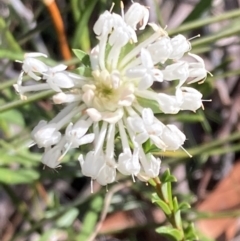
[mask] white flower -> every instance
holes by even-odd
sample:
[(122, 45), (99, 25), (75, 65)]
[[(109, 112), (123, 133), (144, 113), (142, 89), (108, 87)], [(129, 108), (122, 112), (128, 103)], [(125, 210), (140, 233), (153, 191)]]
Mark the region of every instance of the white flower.
[(111, 183), (115, 181), (116, 175), (116, 168), (108, 165), (108, 163), (104, 163), (99, 173), (98, 174), (97, 179), (96, 179), (98, 183), (102, 185), (106, 185)]
[[(34, 58), (37, 57), (48, 57), (44, 54), (40, 53), (28, 53), (24, 55), (24, 59), (22, 63), (23, 63), (22, 68), (23, 72), (24, 72), (32, 78), (37, 81), (41, 79), (42, 78), (34, 73), (37, 73), (41, 75), (47, 71), (49, 70), (48, 66), (41, 61), (37, 59)], [(18, 82), (22, 82), (20, 78)]]
[(151, 57), (150, 53), (147, 50), (143, 49), (141, 51), (141, 59), (142, 65), (136, 67), (128, 70), (126, 74), (128, 76), (132, 78), (140, 78), (140, 83), (139, 81), (138, 87), (140, 90), (147, 89), (152, 85), (154, 81), (162, 82), (163, 80), (163, 75), (161, 71), (155, 68), (154, 67)]
[(105, 11), (99, 18), (95, 24), (93, 28), (94, 32), (98, 35), (104, 35), (110, 33), (115, 24), (116, 21), (114, 17), (115, 16), (117, 15), (112, 15), (109, 11)]
[(135, 148), (132, 154), (130, 150), (130, 149), (120, 154), (118, 160), (118, 171), (125, 175), (132, 175), (137, 176), (139, 172), (141, 167), (139, 161), (139, 149), (137, 148)]
[(177, 91), (178, 95), (177, 97), (180, 102), (181, 102), (180, 109), (183, 110), (190, 110), (194, 112), (202, 106), (202, 95), (200, 92), (193, 88), (189, 87), (182, 87)]
[(184, 143), (186, 139), (186, 136), (174, 125), (166, 125), (165, 128), (164, 128), (161, 136), (163, 141), (166, 145), (166, 150), (174, 150), (172, 151), (179, 149)]
[(165, 148), (165, 144), (163, 142), (160, 137), (162, 133), (162, 131), (164, 124), (162, 123), (154, 117), (152, 110), (149, 108), (147, 108), (142, 110), (142, 119), (141, 117), (137, 115), (132, 117), (128, 117), (128, 122), (130, 127), (135, 135), (135, 141), (141, 145), (149, 139), (159, 148), (163, 149)]
[(182, 35), (179, 34), (171, 39), (171, 43), (173, 51), (169, 57), (171, 59), (178, 59), (182, 58), (185, 53), (191, 50), (191, 45), (189, 41)]
[(54, 169), (60, 167), (61, 167), (60, 162), (62, 160), (65, 141), (63, 137), (62, 140), (55, 146), (51, 148), (51, 147), (46, 147), (43, 155), (41, 161), (44, 165)]
[(147, 47), (147, 49), (150, 53), (152, 57), (153, 62), (156, 63), (165, 63), (165, 62), (169, 57), (173, 51), (173, 47), (171, 43), (171, 39), (169, 37), (165, 36), (159, 39), (155, 42)]
[(138, 29), (143, 30), (147, 24), (149, 17), (149, 12), (147, 8), (143, 6), (138, 3), (133, 3), (126, 13), (124, 17), (125, 22), (135, 30), (136, 30), (136, 28), (137, 24), (141, 22), (141, 27)]
[[(161, 160), (153, 155), (147, 146), (151, 145), (163, 151), (167, 150), (174, 151), (183, 147), (186, 137), (175, 125), (169, 124), (165, 125), (161, 120), (154, 116), (152, 106), (158, 107), (159, 114), (175, 114), (182, 110), (195, 111), (202, 106), (202, 94), (193, 88), (184, 85), (206, 79), (207, 72), (203, 61), (199, 56), (189, 53), (194, 62), (182, 59), (185, 53), (191, 50), (191, 44), (184, 36), (180, 35), (170, 38), (164, 29), (153, 23), (149, 24), (151, 28), (152, 33), (142, 41), (138, 41), (136, 29), (145, 30), (149, 17), (149, 10), (138, 3), (133, 3), (124, 16), (123, 8), (121, 15), (107, 11), (100, 15), (93, 28), (99, 42), (89, 53), (90, 60), (91, 76), (84, 76), (68, 71), (67, 66), (62, 64), (52, 67), (42, 62), (38, 57), (47, 57), (43, 54), (39, 53), (26, 54), (23, 61), (22, 70), (17, 82), (14, 86), (22, 99), (26, 99), (28, 92), (47, 90), (51, 90), (55, 92), (52, 99), (55, 104), (64, 104), (63, 109), (49, 122), (41, 120), (31, 133), (33, 144), (37, 144), (39, 148), (44, 148), (42, 163), (51, 168), (56, 168), (69, 150), (78, 149), (83, 145), (87, 146), (80, 150), (89, 150), (85, 153), (80, 154), (79, 159), (83, 175), (91, 177), (91, 183), (95, 180), (103, 186), (116, 181), (116, 170), (125, 175), (131, 175), (134, 182), (136, 177), (144, 181), (159, 176)], [(160, 87), (158, 93), (151, 89), (154, 82), (163, 82), (165, 81), (174, 81), (175, 93), (166, 94)], [(22, 78), (25, 73), (37, 82), (37, 84), (22, 83)]]
[(65, 136), (67, 143), (68, 143), (70, 148), (76, 148), (82, 145), (93, 142), (94, 138), (94, 134), (93, 133), (89, 134), (86, 134), (88, 130), (92, 123), (92, 121), (88, 120), (89, 121), (82, 120), (80, 120), (74, 124), (72, 123), (70, 123), (66, 129), (66, 132)]
[(33, 140), (38, 146), (39, 147), (49, 147), (56, 144), (60, 141), (61, 137), (61, 133), (57, 130), (57, 126), (55, 123), (47, 124), (47, 122), (43, 120), (41, 120), (38, 124), (33, 130), (31, 134)]
[(159, 93), (158, 96), (157, 100), (159, 104), (160, 108), (161, 111), (166, 114), (175, 114), (179, 112), (180, 110), (180, 104), (176, 96), (168, 95), (164, 93)]
[(135, 142), (133, 153), (132, 152), (129, 145), (127, 135), (122, 121), (121, 119), (118, 123), (119, 132), (121, 139), (123, 151), (119, 156), (118, 159), (118, 165), (117, 167), (120, 172), (125, 175), (132, 175), (134, 181), (134, 176), (137, 176), (141, 168), (139, 160), (139, 149), (137, 144), (136, 146), (136, 143), (134, 139), (132, 139), (133, 141), (134, 144)]
[(96, 155), (94, 151), (89, 151), (91, 152), (88, 152), (85, 158), (85, 161), (83, 155), (81, 154), (78, 159), (80, 163), (82, 170), (83, 175), (90, 177), (94, 180), (96, 179), (101, 169), (105, 163), (104, 158), (104, 156), (100, 154), (101, 155)]
[(179, 62), (169, 65), (162, 71), (163, 74), (163, 78), (166, 80), (171, 81), (175, 80), (179, 80), (179, 82), (178, 87), (182, 86), (189, 76), (189, 65), (188, 63), (183, 61), (179, 61)]
[(207, 76), (207, 71), (206, 71), (204, 62), (202, 58), (194, 54), (189, 53), (189, 55), (198, 61), (198, 63), (190, 63), (189, 66), (189, 77), (195, 78), (187, 83), (189, 84), (194, 83), (199, 81), (200, 80), (205, 80)]
[(139, 176), (141, 181), (141, 176), (143, 175), (144, 177), (148, 179), (157, 177), (159, 174), (161, 165), (161, 161), (160, 158), (156, 158), (151, 154), (149, 152), (146, 156), (142, 148), (140, 148), (140, 161), (142, 165), (142, 169)]

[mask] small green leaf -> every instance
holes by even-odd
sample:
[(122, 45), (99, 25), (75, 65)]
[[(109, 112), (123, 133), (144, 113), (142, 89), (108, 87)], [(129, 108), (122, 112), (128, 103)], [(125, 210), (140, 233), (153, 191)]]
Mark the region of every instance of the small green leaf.
[(153, 179), (149, 179), (148, 182), (148, 183), (154, 187), (156, 187), (156, 183)]
[(167, 169), (162, 175), (160, 179), (162, 183), (171, 182), (177, 182), (177, 180), (175, 176), (171, 175), (169, 169)]
[(18, 184), (27, 183), (31, 183), (39, 178), (39, 173), (34, 170), (30, 169), (26, 169), (12, 170), (8, 168), (0, 168), (0, 183), (11, 184)]
[[(168, 183), (166, 182), (164, 183), (162, 183), (161, 188), (164, 201), (168, 203), (169, 205), (171, 202), (172, 197), (173, 196), (169, 195), (168, 190)], [(170, 207), (172, 208), (172, 204)]]
[[(176, 115), (176, 120), (180, 122), (191, 123), (200, 122), (204, 121), (204, 120), (203, 116), (198, 113), (191, 114), (193, 113), (190, 112), (186, 114), (181, 113)], [(204, 91), (203, 93), (205, 93)]]
[(57, 237), (59, 236), (57, 235), (61, 236), (61, 231), (59, 230), (54, 229), (50, 229), (50, 230), (45, 231), (38, 241), (48, 241), (56, 238)]
[(183, 239), (183, 233), (180, 231), (174, 228), (168, 227), (161, 227), (156, 229), (156, 232), (170, 239), (171, 240), (175, 241), (179, 241)]
[(179, 209), (178, 202), (176, 197), (174, 197), (173, 200), (173, 206), (174, 212), (177, 212)]
[(90, 206), (85, 210), (87, 210), (86, 214), (85, 214), (82, 222), (81, 231), (75, 240), (88, 240), (89, 237), (93, 232), (95, 228), (99, 215), (100, 211), (101, 212), (103, 204), (103, 197), (101, 196), (95, 196), (97, 197), (93, 197), (91, 201), (89, 203)]
[(86, 77), (91, 77), (92, 75), (92, 69), (89, 67), (83, 66), (79, 66), (81, 67), (77, 68), (78, 74)]
[(178, 229), (182, 229), (182, 225), (181, 212), (179, 209), (179, 207), (178, 202), (176, 197), (174, 197), (173, 200), (173, 209), (175, 222), (177, 226)]
[(209, 1), (203, 0), (201, 0), (195, 7), (191, 12), (186, 18), (183, 22), (183, 23), (190, 22), (194, 20), (200, 19), (202, 14), (209, 9), (212, 3), (212, 0), (207, 0)]
[(186, 229), (184, 230), (185, 236), (186, 239), (193, 240), (199, 240), (197, 235), (196, 232), (195, 228), (193, 223), (190, 223)]
[(171, 213), (171, 211), (168, 205), (157, 196), (157, 194), (153, 194), (152, 197), (152, 202), (157, 204), (164, 212), (165, 214), (170, 215)]
[(56, 220), (56, 224), (59, 228), (63, 228), (70, 227), (73, 223), (77, 217), (79, 213), (79, 210), (76, 208), (72, 208), (65, 213), (59, 218)]
[(83, 63), (84, 65), (89, 67), (90, 65), (90, 58), (88, 54), (83, 51), (79, 49), (72, 49), (77, 58), (81, 61), (82, 65)]
[[(148, 139), (144, 144), (143, 142), (143, 146), (142, 144), (144, 150), (144, 154), (145, 152), (146, 154), (149, 153), (150, 150), (152, 145), (150, 139)], [(159, 152), (159, 149), (158, 150)]]
[(180, 203), (178, 208), (180, 209), (178, 210), (186, 210), (192, 207), (191, 206), (190, 204), (186, 202), (181, 202), (183, 203)]
[(145, 108), (151, 108), (154, 114), (157, 114), (162, 113), (162, 112), (159, 107), (159, 103), (158, 105), (157, 101), (153, 100), (151, 100), (139, 97), (137, 99), (140, 105), (144, 107)]

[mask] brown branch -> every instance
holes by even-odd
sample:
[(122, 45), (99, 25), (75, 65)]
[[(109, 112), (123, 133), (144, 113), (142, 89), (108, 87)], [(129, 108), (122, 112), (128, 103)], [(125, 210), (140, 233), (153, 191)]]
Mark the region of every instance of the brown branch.
[(43, 2), (46, 6), (50, 14), (56, 30), (60, 46), (61, 54), (62, 52), (62, 57), (66, 60), (68, 60), (72, 58), (72, 55), (70, 50), (68, 44), (65, 32), (65, 30), (62, 18), (58, 7), (55, 1), (56, 0), (43, 0)]

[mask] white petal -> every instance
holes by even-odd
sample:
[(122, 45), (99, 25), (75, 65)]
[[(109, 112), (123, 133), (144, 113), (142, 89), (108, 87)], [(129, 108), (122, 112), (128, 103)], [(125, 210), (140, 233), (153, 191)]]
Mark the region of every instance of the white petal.
[(154, 120), (154, 115), (152, 109), (148, 108), (144, 108), (142, 111), (142, 116), (144, 124), (148, 125), (152, 125)]
[(139, 78), (143, 76), (146, 72), (146, 69), (141, 66), (133, 68), (127, 70), (126, 72), (126, 76), (127, 76), (131, 78)]
[(53, 169), (58, 167), (60, 163), (59, 158), (60, 160), (61, 154), (61, 148), (60, 150), (57, 146), (53, 148), (48, 149), (50, 150), (45, 151), (42, 157), (41, 162), (45, 165), (51, 168), (53, 168)]
[(67, 74), (60, 72), (53, 74), (53, 76), (49, 76), (51, 77), (47, 78), (47, 82), (49, 83), (51, 82), (57, 86), (61, 88), (72, 88), (74, 86), (74, 82)]
[(60, 64), (56, 66), (51, 68), (50, 71), (54, 72), (58, 72), (66, 70), (68, 66), (63, 64)]
[(175, 114), (179, 112), (180, 111), (180, 107), (181, 103), (178, 103), (178, 102), (175, 96), (171, 96), (163, 93), (159, 93), (158, 95), (158, 99), (157, 100), (160, 106), (161, 111), (166, 114)]
[(98, 174), (103, 166), (105, 162), (103, 157), (102, 155), (96, 156), (94, 152), (95, 151), (89, 151), (86, 156), (84, 162), (81, 154), (79, 158), (79, 159), (82, 169), (83, 176), (84, 175), (90, 177), (93, 179), (96, 179), (98, 175)]
[(170, 38), (168, 37), (162, 37), (154, 43), (148, 46), (147, 49), (150, 52), (153, 62), (156, 63), (160, 62), (163, 63), (168, 59), (173, 50), (173, 48), (171, 44)]
[(90, 143), (92, 143), (95, 137), (95, 134), (91, 133), (89, 134), (88, 134), (82, 137), (78, 142), (79, 147), (81, 145), (82, 145)]
[(126, 13), (124, 17), (125, 22), (129, 25), (134, 29), (136, 30), (136, 27), (139, 22), (143, 23), (142, 24), (142, 26), (140, 28), (140, 30), (144, 29), (148, 21), (149, 17), (149, 12), (147, 8), (142, 5), (141, 5), (138, 3), (133, 3), (130, 7)]
[(134, 116), (136, 117), (128, 117), (127, 120), (129, 125), (133, 132), (137, 133), (139, 132), (143, 132), (145, 129), (142, 119), (138, 116)]
[(183, 145), (186, 139), (186, 136), (174, 125), (168, 125), (163, 129), (162, 138), (163, 142), (165, 143), (167, 147), (166, 149), (169, 150), (175, 150), (179, 149), (179, 147)]
[(104, 186), (115, 181), (116, 175), (116, 168), (108, 166), (109, 165), (105, 164), (98, 174), (97, 178), (96, 179), (96, 180), (99, 184)]
[(129, 151), (124, 152), (119, 155), (118, 164), (118, 168), (119, 172), (120, 172), (125, 175), (134, 175), (136, 176), (139, 172), (141, 167), (139, 161), (138, 153), (138, 149), (136, 147), (133, 154)]
[(122, 109), (118, 109), (114, 112), (106, 112), (102, 113), (102, 120), (103, 120), (111, 124), (114, 124), (118, 122), (123, 116), (123, 111)]
[(147, 74), (145, 74), (140, 81), (138, 85), (139, 90), (145, 90), (152, 86), (153, 82), (153, 77), (151, 75)]
[(141, 145), (142, 144), (145, 142), (149, 139), (149, 134), (145, 131), (141, 133), (136, 135), (135, 137), (135, 141)]
[(143, 48), (142, 50), (141, 48), (141, 59), (142, 63), (145, 68), (153, 68), (153, 64), (151, 56), (149, 52), (148, 50), (147, 52), (147, 50)]
[(30, 53), (25, 53), (24, 56), (25, 60), (27, 58), (42, 57), (46, 57), (47, 59), (47, 55), (39, 52), (34, 52)]
[(191, 47), (191, 45), (189, 41), (182, 35), (179, 34), (171, 39), (171, 42), (173, 50), (170, 56), (168, 57), (171, 59), (181, 59), (185, 52), (190, 51)]
[(98, 121), (102, 120), (102, 116), (100, 112), (94, 108), (88, 108), (86, 111), (86, 112), (89, 116), (94, 122), (98, 122)]

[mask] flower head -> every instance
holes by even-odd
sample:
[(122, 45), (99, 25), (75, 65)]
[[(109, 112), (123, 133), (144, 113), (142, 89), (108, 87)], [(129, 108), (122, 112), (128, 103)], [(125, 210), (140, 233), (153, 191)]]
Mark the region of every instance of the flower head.
[[(152, 101), (159, 104), (159, 113), (175, 114), (182, 110), (195, 111), (202, 106), (202, 94), (193, 88), (184, 85), (205, 79), (207, 72), (203, 61), (199, 56), (189, 53), (194, 62), (184, 60), (185, 53), (191, 51), (191, 43), (182, 35), (178, 35), (172, 38), (168, 36), (165, 30), (155, 24), (148, 24), (152, 30), (152, 34), (142, 42), (138, 41), (136, 30), (144, 30), (147, 25), (149, 14), (148, 8), (137, 3), (133, 3), (126, 13), (118, 14), (106, 11), (101, 15), (94, 25), (93, 29), (99, 41), (89, 54), (91, 75), (86, 76), (66, 71), (67, 66), (61, 64), (51, 68), (36, 57), (45, 55), (38, 53), (27, 54), (24, 59), (20, 76), (15, 88), (22, 98), (26, 98), (25, 93), (33, 91), (40, 91), (50, 89), (56, 92), (53, 97), (54, 104), (65, 104), (62, 110), (48, 123), (42, 120), (33, 130), (31, 135), (34, 142), (39, 147), (45, 149), (42, 162), (52, 168), (58, 167), (62, 159), (69, 150), (78, 148), (82, 145), (88, 144), (90, 150), (85, 154), (80, 154), (79, 159), (83, 175), (87, 176), (103, 185), (114, 182), (116, 178), (116, 170), (125, 175), (131, 175), (134, 181), (136, 176), (141, 180), (146, 181), (159, 175), (161, 160), (153, 156), (150, 151), (145, 149), (145, 144), (156, 147), (163, 151), (168, 150), (174, 151), (182, 147), (186, 139), (185, 135), (173, 124), (166, 125), (154, 116), (153, 110), (142, 106), (140, 100), (147, 102)], [(164, 93), (157, 93), (151, 89), (154, 82), (163, 82), (166, 81), (176, 82), (176, 91), (171, 95)], [(34, 85), (22, 86), (22, 77), (24, 73), (39, 82)], [(62, 130), (65, 126), (66, 130)]]

